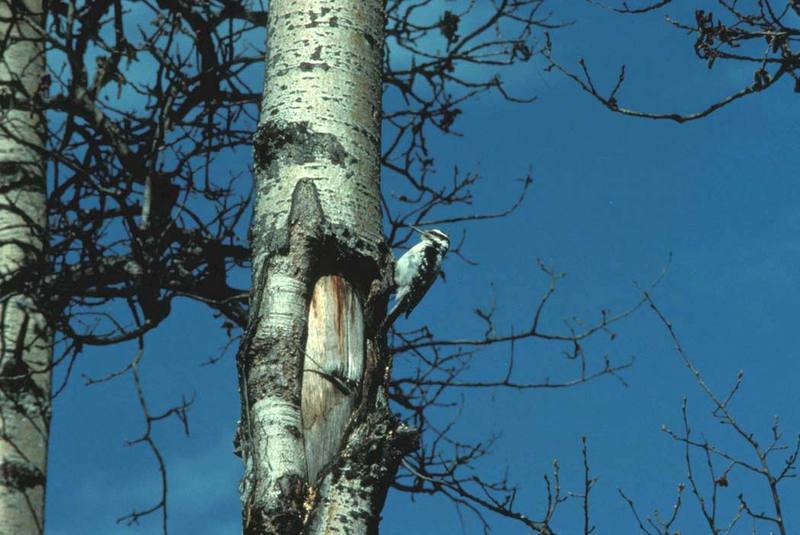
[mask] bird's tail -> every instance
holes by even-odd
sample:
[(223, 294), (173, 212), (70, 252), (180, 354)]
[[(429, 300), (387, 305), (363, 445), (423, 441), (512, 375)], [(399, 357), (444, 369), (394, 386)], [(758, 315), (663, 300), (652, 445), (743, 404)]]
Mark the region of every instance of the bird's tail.
[(384, 333), (390, 328), (403, 311), (400, 300), (396, 300), (393, 306), (383, 321), (381, 325), (381, 329)]

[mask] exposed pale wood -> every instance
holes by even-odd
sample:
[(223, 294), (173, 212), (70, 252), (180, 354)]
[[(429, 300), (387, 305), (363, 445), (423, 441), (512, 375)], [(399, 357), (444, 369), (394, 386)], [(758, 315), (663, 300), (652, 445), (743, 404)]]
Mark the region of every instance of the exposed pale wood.
[(335, 458), (340, 446), (343, 433), (355, 405), (364, 365), (364, 325), (362, 308), (357, 295), (345, 279), (337, 275), (321, 277), (314, 287), (309, 309), (301, 401), (308, 480), (313, 484), (322, 468)]

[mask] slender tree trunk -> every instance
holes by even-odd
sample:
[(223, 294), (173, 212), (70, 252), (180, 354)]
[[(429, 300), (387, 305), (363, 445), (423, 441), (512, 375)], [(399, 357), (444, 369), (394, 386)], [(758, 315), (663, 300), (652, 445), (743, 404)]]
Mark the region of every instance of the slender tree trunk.
[(21, 535), (43, 533), (47, 445), (49, 430), (51, 337), (46, 321), (38, 306), (37, 283), (43, 271), (46, 220), (45, 207), (45, 169), (38, 149), (42, 146), (42, 122), (38, 94), (44, 79), (44, 61), (41, 34), (43, 22), (41, 0), (0, 0), (0, 49), (2, 56), (0, 67), (0, 532)]
[(259, 125), (254, 140), (256, 196), (251, 232), (253, 248), (253, 281), (249, 325), (238, 356), (242, 383), (243, 413), (240, 432), (245, 468), (242, 484), (243, 525), (245, 534), (376, 533), (385, 496), (403, 454), (414, 446), (415, 434), (401, 426), (387, 408), (385, 384), (389, 371), (384, 335), (380, 330), (391, 285), (392, 259), (382, 236), (379, 187), (381, 74), (384, 19), (383, 0), (271, 0), (269, 14), (265, 88)]

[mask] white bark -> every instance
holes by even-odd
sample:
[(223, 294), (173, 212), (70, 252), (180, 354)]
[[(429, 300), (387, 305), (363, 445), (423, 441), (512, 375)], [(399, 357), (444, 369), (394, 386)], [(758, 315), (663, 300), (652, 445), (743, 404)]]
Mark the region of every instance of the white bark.
[(251, 233), (254, 256), (250, 322), (238, 356), (244, 385), (241, 441), (245, 464), (242, 491), (244, 532), (248, 535), (277, 534), (376, 533), (383, 501), (403, 452), (413, 442), (387, 409), (385, 386), (389, 366), (379, 325), (385, 314), (392, 271), (391, 255), (382, 238), (379, 189), (381, 76), (384, 17), (382, 0), (271, 0), (269, 14), (266, 80), (259, 124), (254, 140), (256, 194)]
[[(304, 458), (299, 401), (299, 372), (291, 358), (295, 346), (302, 347), (302, 330), (305, 319), (305, 303), (306, 290), (302, 280), (274, 270), (268, 277), (254, 286), (254, 291), (263, 298), (253, 298), (251, 305), (256, 318), (251, 351), (263, 357), (263, 362), (248, 363), (246, 406), (249, 412), (243, 420), (245, 427), (243, 440), (246, 468), (242, 483), (243, 519), (246, 533), (252, 524), (254, 533), (267, 532), (279, 533), (286, 530), (283, 514), (274, 504), (283, 504), (287, 496), (299, 496), (306, 471)], [(287, 510), (289, 520), (297, 514)], [(271, 511), (265, 516), (262, 512), (265, 508)]]
[(46, 222), (44, 166), (36, 149), (42, 145), (42, 115), (37, 111), (36, 98), (45, 68), (41, 38), (42, 13), (40, 0), (11, 1), (0, 0), (0, 41), (4, 44), (0, 66), (0, 533), (25, 535), (43, 532), (46, 461), (49, 420), (51, 338), (47, 324), (37, 305), (35, 291), (37, 277), (42, 274)]
[(258, 176), (254, 226), (267, 232), (252, 236), (255, 242), (268, 238), (285, 227), (296, 185), (303, 178), (314, 182), (324, 215), (331, 225), (342, 233), (348, 232), (371, 247), (383, 242), (379, 190), (380, 156), (381, 57), (384, 24), (382, 2), (374, 0), (278, 0), (270, 3), (264, 97), (255, 149)]

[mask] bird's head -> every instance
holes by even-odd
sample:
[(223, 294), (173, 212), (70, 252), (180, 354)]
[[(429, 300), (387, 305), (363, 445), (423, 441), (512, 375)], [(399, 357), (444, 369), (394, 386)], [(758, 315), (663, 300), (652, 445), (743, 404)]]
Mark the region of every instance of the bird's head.
[(416, 227), (411, 227), (416, 231), (420, 233), (422, 240), (430, 242), (443, 251), (448, 251), (450, 242), (449, 237), (442, 231), (437, 229), (427, 230), (422, 230)]

